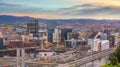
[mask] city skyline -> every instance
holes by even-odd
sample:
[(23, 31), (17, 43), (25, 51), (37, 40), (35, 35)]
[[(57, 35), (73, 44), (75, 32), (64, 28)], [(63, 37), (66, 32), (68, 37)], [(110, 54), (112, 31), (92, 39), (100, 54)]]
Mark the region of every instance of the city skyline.
[(84, 0), (28, 0), (30, 1), (24, 0), (0, 0), (0, 15), (6, 15), (23, 16), (28, 16), (38, 18), (55, 19), (72, 18), (84, 18), (101, 19), (120, 19), (119, 16), (120, 18), (120, 0), (90, 0), (92, 1)]

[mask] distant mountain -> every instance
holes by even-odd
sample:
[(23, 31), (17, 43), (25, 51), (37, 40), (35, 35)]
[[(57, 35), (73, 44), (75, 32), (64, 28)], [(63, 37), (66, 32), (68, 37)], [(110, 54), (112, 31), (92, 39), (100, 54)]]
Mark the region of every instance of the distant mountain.
[(34, 19), (35, 18), (24, 16), (26, 17), (22, 17), (12, 16), (4, 15), (0, 15), (0, 23), (13, 23), (26, 22)]
[(4, 23), (7, 24), (11, 23), (9, 24), (14, 23), (24, 23), (22, 22), (26, 23), (36, 19), (40, 20), (42, 22), (46, 21), (44, 19), (40, 19), (27, 16), (20, 17), (16, 16), (4, 15), (0, 15), (0, 24)]
[[(120, 22), (120, 20), (102, 20), (90, 19), (56, 19), (52, 20), (37, 18), (35, 18), (27, 16), (20, 17), (16, 16), (4, 15), (0, 15), (0, 24), (4, 24), (2, 23), (6, 24), (17, 23), (24, 23), (22, 22), (26, 23), (36, 19), (40, 20), (38, 21), (41, 22), (47, 22), (56, 21), (59, 23), (79, 23), (77, 22), (82, 23), (91, 23), (102, 22), (106, 23), (104, 22)], [(58, 21), (56, 20), (60, 20)]]

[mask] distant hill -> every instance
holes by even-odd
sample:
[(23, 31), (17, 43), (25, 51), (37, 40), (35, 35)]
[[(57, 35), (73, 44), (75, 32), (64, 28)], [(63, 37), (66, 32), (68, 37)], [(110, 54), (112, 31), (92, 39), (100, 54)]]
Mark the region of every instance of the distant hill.
[[(4, 15), (0, 15), (0, 24), (4, 24), (2, 23), (6, 24), (17, 23), (24, 23), (22, 22), (26, 23), (36, 19), (40, 20), (38, 21), (40, 22), (48, 22), (52, 20), (38, 18), (35, 18), (27, 16), (20, 17), (16, 16)], [(59, 19), (58, 23), (78, 23), (76, 22), (84, 23), (91, 23), (102, 22), (106, 23), (104, 22), (120, 22), (120, 20), (103, 20), (89, 19)], [(58, 21), (55, 19), (53, 20), (51, 21)]]
[(35, 19), (31, 17), (29, 17), (25, 16), (27, 17), (22, 17), (12, 16), (4, 15), (0, 15), (0, 23), (14, 23), (25, 22)]
[(42, 22), (46, 21), (44, 19), (40, 19), (27, 16), (20, 17), (16, 16), (4, 15), (0, 15), (0, 24), (5, 23), (5, 24), (14, 23), (24, 23), (22, 22), (26, 23), (36, 19), (40, 20)]

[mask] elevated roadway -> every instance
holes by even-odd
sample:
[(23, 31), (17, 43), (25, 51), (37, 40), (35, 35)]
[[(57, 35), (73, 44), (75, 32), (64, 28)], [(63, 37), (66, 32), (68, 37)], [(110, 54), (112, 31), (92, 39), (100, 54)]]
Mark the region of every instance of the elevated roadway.
[(76, 60), (68, 63), (62, 64), (58, 64), (58, 66), (56, 67), (76, 67), (83, 64), (93, 61), (108, 55), (113, 53), (114, 51), (115, 53), (115, 48), (113, 48), (105, 50), (93, 55), (85, 57), (81, 59)]

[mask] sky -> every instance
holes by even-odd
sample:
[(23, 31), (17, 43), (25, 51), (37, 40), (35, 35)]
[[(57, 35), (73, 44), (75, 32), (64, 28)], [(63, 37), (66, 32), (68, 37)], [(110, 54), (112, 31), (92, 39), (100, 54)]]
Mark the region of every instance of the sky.
[(37, 18), (54, 19), (64, 19), (79, 18), (100, 19), (120, 19), (120, 0), (0, 0), (0, 15), (5, 15), (22, 16), (28, 16)]

